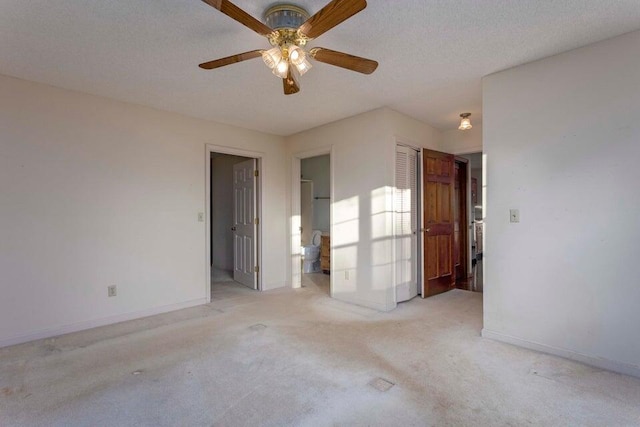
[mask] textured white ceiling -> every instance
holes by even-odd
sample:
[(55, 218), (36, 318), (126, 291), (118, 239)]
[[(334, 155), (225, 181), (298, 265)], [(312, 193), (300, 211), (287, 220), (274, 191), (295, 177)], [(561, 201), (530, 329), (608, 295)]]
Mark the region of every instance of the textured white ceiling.
[[(203, 118), (282, 135), (287, 135), (385, 105), (443, 130), (455, 128), (459, 112), (471, 111), (477, 120), (481, 114), (481, 79), (484, 75), (640, 28), (640, 0), (370, 0), (367, 9), (310, 43), (378, 60), (381, 65), (373, 75), (367, 76), (319, 63), (301, 79), (302, 91), (294, 96), (283, 96), (281, 81), (271, 74), (259, 58), (212, 71), (198, 69), (200, 62), (268, 46), (268, 41), (199, 0), (138, 0), (116, 1), (94, 0), (0, 0), (0, 73)], [(273, 0), (235, 0), (238, 6), (259, 18)], [(295, 2), (313, 14), (329, 0), (303, 0)]]

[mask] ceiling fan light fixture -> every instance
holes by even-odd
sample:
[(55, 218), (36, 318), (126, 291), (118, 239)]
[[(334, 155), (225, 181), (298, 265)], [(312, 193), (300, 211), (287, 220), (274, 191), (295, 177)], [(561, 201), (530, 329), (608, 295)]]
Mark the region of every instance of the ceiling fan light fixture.
[(302, 63), (306, 60), (306, 54), (303, 49), (295, 45), (293, 45), (289, 47), (289, 59), (292, 64), (296, 66), (297, 66)]
[(289, 69), (289, 64), (287, 60), (288, 59), (282, 58), (277, 64), (275, 68), (273, 68), (273, 74), (283, 79), (287, 77)]
[(295, 67), (301, 76), (303, 75), (312, 68), (312, 64), (305, 58), (303, 61), (293, 65), (295, 66)]
[(273, 70), (278, 64), (282, 58), (282, 53), (279, 47), (276, 46), (266, 51), (262, 51), (262, 57), (264, 62), (267, 67)]
[(460, 113), (461, 120), (460, 124), (458, 128), (460, 130), (469, 130), (473, 127), (469, 118), (471, 114), (472, 113), (462, 113), (461, 115)]

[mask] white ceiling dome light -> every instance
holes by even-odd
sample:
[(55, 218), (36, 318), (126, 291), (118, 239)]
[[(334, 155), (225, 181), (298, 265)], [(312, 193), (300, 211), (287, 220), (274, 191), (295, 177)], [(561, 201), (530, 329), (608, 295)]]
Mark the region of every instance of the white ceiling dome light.
[(460, 130), (469, 130), (473, 127), (470, 120), (471, 113), (462, 113), (461, 115), (460, 113), (461, 120), (460, 124), (458, 128)]

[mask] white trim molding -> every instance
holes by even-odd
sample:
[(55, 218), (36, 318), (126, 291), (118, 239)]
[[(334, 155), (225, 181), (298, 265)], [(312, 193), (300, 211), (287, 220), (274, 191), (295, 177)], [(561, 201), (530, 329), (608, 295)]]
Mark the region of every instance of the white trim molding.
[[(300, 253), (295, 249), (300, 247), (299, 243), (294, 242), (294, 237), (298, 235), (295, 228), (300, 226), (295, 221), (300, 215), (300, 184), (301, 162), (302, 159), (326, 155), (330, 155), (330, 218), (329, 222), (330, 226), (330, 235), (333, 235), (333, 219), (334, 215), (333, 208), (335, 182), (334, 171), (334, 160), (335, 158), (333, 144), (315, 149), (295, 152), (291, 156), (291, 194), (290, 205), (291, 213), (288, 226), (288, 257), (289, 263), (288, 268), (291, 288), (300, 288), (302, 280), (301, 257)], [(330, 296), (333, 297), (334, 284), (333, 286), (334, 275), (330, 275)], [(331, 248), (330, 258), (334, 259), (333, 249)]]
[(264, 152), (241, 149), (237, 148), (211, 144), (205, 144), (205, 246), (205, 288), (206, 303), (211, 302), (211, 197), (211, 162), (210, 164), (211, 153), (226, 154), (256, 159), (256, 166), (260, 176), (257, 181), (257, 214), (260, 219), (260, 223), (257, 230), (257, 264), (260, 268), (258, 275), (258, 291), (265, 289), (263, 278), (262, 257), (263, 244), (262, 231), (262, 225), (264, 221), (262, 217), (263, 193), (262, 183), (264, 174), (263, 165), (263, 161)]
[(574, 351), (555, 347), (530, 341), (493, 331), (483, 328), (481, 332), (482, 337), (528, 349), (533, 350), (552, 355), (558, 356), (603, 369), (640, 378), (640, 366), (614, 361), (608, 359), (585, 355)]
[(99, 327), (147, 317), (165, 313), (207, 304), (207, 298), (201, 298), (193, 300), (152, 308), (134, 312), (120, 314), (97, 319), (90, 320), (41, 330), (36, 332), (17, 336), (11, 338), (0, 340), (0, 348), (24, 343), (37, 340), (54, 337)]
[(449, 154), (460, 155), (465, 155), (478, 153), (482, 153), (483, 151), (483, 146), (481, 145), (477, 145), (479, 146), (468, 147), (458, 150), (454, 150)]

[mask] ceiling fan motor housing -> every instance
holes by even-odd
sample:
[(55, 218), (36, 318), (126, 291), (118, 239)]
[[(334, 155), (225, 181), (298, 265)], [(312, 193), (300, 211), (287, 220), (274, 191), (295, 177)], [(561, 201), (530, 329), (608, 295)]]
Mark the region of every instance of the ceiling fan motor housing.
[(297, 6), (289, 4), (279, 4), (267, 9), (264, 15), (264, 20), (266, 25), (276, 30), (285, 29), (297, 30), (309, 17), (309, 15), (307, 11)]

